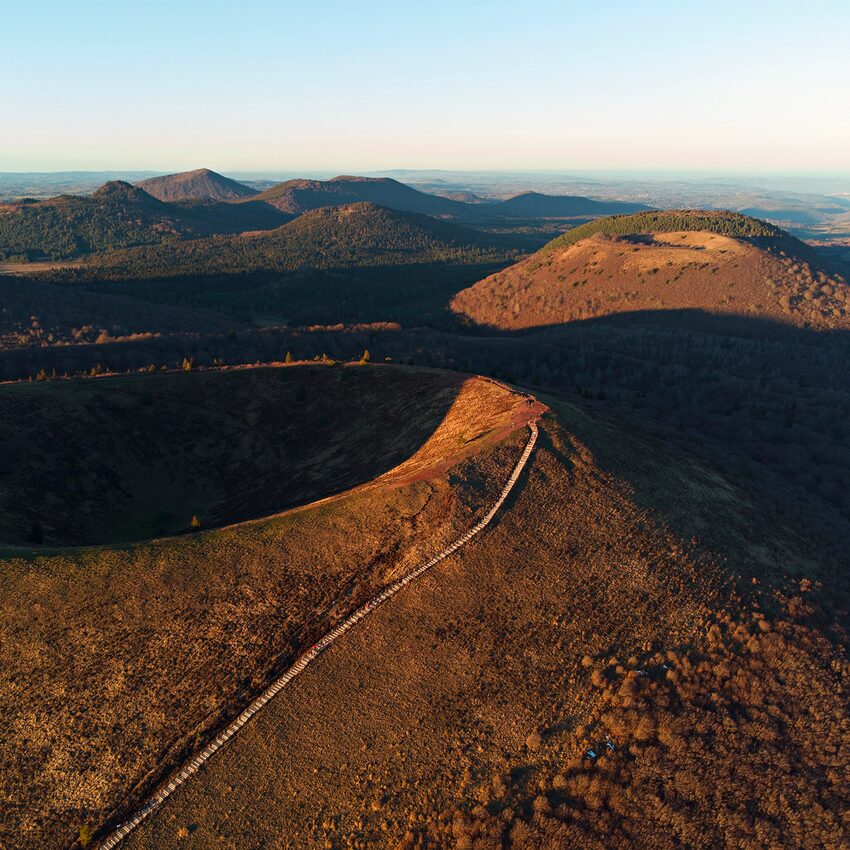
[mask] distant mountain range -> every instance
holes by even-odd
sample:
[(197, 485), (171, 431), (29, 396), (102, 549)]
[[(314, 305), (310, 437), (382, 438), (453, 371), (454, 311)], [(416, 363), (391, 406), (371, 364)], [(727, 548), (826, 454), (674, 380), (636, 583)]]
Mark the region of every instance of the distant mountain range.
[(25, 199), (0, 205), (0, 259), (61, 260), (130, 247), (223, 234), (274, 229), (297, 216), (321, 208), (367, 203), (402, 212), (408, 212), (475, 226), (500, 228), (505, 222), (517, 220), (591, 217), (647, 209), (643, 205), (600, 201), (574, 196), (551, 196), (528, 192), (505, 201), (489, 201), (469, 195), (464, 201), (423, 192), (392, 179), (341, 176), (328, 180), (290, 180), (260, 192), (205, 168), (146, 180), (135, 186), (123, 181), (110, 181), (89, 196), (65, 195), (46, 200)]
[(393, 209), (421, 213), (435, 217), (475, 223), (520, 218), (564, 218), (638, 212), (651, 209), (644, 204), (598, 201), (578, 196), (550, 196), (534, 192), (528, 192), (503, 201), (489, 201), (469, 193), (448, 197), (423, 192), (390, 178), (375, 178), (340, 176), (327, 181), (311, 180), (293, 180), (282, 183), (252, 197), (251, 200), (266, 202), (287, 213), (298, 215), (308, 210), (325, 206), (366, 201)]
[(157, 199), (168, 202), (209, 200), (228, 201), (251, 197), (258, 194), (258, 191), (206, 168), (191, 171), (151, 178), (141, 182), (137, 185)]

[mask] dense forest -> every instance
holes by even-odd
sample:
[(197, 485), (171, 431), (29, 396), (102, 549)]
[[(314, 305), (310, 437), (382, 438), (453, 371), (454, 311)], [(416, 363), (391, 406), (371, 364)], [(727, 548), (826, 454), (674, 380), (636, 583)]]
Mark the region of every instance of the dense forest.
[[(46, 303), (69, 298), (71, 292), (93, 304), (96, 294), (127, 297), (154, 304), (217, 311), (237, 323), (304, 325), (384, 321), (447, 328), (457, 323), (445, 308), (453, 294), (516, 259), (515, 240), (480, 232), (418, 214), (400, 212), (365, 203), (312, 211), (270, 232), (177, 241), (100, 254), (81, 267), (38, 274), (43, 299), (51, 290), (57, 295)], [(30, 311), (43, 327), (44, 302), (32, 300)], [(33, 284), (33, 277), (17, 286), (20, 302)], [(154, 332), (155, 327), (124, 321), (119, 326)], [(28, 328), (20, 326), (18, 336), (31, 335)]]
[(290, 271), (306, 268), (347, 268), (380, 265), (454, 261), (474, 261), (511, 255), (510, 245), (504, 239), (416, 213), (401, 212), (364, 202), (346, 206), (326, 207), (306, 213), (275, 230), (265, 233), (191, 240), (107, 253), (95, 259), (90, 269), (78, 272), (77, 277), (123, 279), (204, 274), (240, 274), (253, 271)]
[(44, 201), (25, 201), (0, 205), (0, 259), (26, 261), (45, 259), (61, 260), (124, 247), (165, 242), (171, 240), (275, 227), (292, 218), (265, 204), (232, 204), (209, 202), (170, 204), (157, 200), (141, 189), (120, 181), (106, 184), (90, 196), (64, 196)]

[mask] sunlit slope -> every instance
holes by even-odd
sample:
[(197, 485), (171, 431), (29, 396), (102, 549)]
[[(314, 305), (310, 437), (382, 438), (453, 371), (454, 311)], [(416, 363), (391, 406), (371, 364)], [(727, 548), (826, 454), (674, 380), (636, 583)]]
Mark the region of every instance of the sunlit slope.
[(812, 250), (773, 225), (733, 213), (684, 211), (609, 217), (584, 225), (559, 237), (532, 256), (481, 281), (454, 297), (451, 310), (475, 323), (506, 329), (531, 328), (628, 312), (691, 309), (723, 314), (765, 317), (795, 324), (820, 328), (847, 327), (850, 322), (850, 293), (844, 279), (821, 268)]
[[(765, 516), (758, 528), (747, 501), (736, 488), (681, 455), (643, 441), (549, 398), (555, 413), (543, 419), (540, 440), (524, 481), (494, 529), (367, 619), (253, 722), (232, 745), (129, 837), (127, 848), (167, 848), (220, 846), (514, 848), (588, 847), (621, 848), (759, 846), (759, 836), (770, 835), (775, 847), (839, 847), (848, 834), (839, 817), (825, 814), (817, 802), (847, 803), (839, 752), (849, 745), (842, 694), (849, 674), (844, 660), (810, 628), (793, 619), (794, 605), (773, 592), (806, 564), (812, 548)], [(758, 581), (779, 570), (783, 575), (760, 596)], [(582, 760), (589, 748), (605, 756)], [(716, 784), (703, 786), (703, 768)]]
[[(6, 554), (0, 574), (0, 619), (5, 633), (0, 652), (0, 685), (8, 732), (2, 743), (0, 782), (7, 791), (0, 802), (0, 845), (12, 848), (67, 848), (83, 825), (100, 826), (115, 812), (126, 814), (147, 797), (161, 777), (199, 748), (300, 653), (386, 584), (436, 552), (477, 521), (500, 490), (525, 442), (529, 404), (492, 382), (434, 371), (384, 367), (295, 367), (138, 378), (135, 384), (154, 395), (159, 410), (184, 424), (182, 444), (203, 487), (215, 493), (213, 467), (248, 470), (232, 483), (232, 493), (244, 497), (248, 484), (306, 498), (352, 484), (356, 489), (274, 517), (131, 546)], [(89, 435), (116, 415), (105, 399), (74, 390)], [(115, 379), (114, 404), (135, 405), (133, 382)], [(228, 422), (227, 453), (216, 454), (215, 412)], [(76, 470), (82, 482), (108, 458)], [(296, 449), (282, 454), (278, 443), (295, 441)], [(122, 450), (127, 451), (141, 436), (132, 431)], [(205, 423), (206, 435), (187, 426), (194, 421)], [(301, 417), (301, 426), (287, 431), (287, 423)], [(301, 401), (290, 397), (303, 386)], [(169, 461), (180, 470), (176, 452)]]

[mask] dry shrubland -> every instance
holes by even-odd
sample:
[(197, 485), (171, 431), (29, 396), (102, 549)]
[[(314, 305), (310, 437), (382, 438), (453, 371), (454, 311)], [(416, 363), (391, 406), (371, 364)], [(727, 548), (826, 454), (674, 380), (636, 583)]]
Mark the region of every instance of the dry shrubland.
[[(384, 411), (388, 427), (407, 409), (414, 428), (423, 426), (420, 406), (434, 404), (445, 414), (408, 449), (412, 457), (377, 483), (290, 513), (214, 530), (118, 548), (102, 547), (53, 551), (4, 559), (0, 595), (4, 640), (0, 649), (0, 695), (6, 711), (0, 775), (0, 843), (5, 847), (66, 847), (81, 828), (100, 827), (113, 812), (126, 813), (148, 795), (160, 778), (198, 749), (308, 646), (394, 578), (436, 552), (484, 511), (505, 480), (502, 464), (482, 466), (477, 460), (511, 424), (516, 408), (526, 402), (489, 382), (425, 372), (392, 378), (392, 369), (360, 367), (351, 370), (354, 389), (390, 392)], [(327, 367), (254, 370), (230, 376), (220, 388), (232, 388), (242, 377), (251, 388), (281, 391), (276, 375), (336, 394), (335, 404), (346, 403), (342, 388)], [(370, 442), (349, 444), (351, 469), (370, 463)], [(387, 442), (371, 453), (380, 462), (386, 462)]]
[[(842, 848), (850, 839), (847, 784), (850, 779), (850, 730), (847, 723), (848, 662), (820, 634), (793, 620), (757, 617), (744, 621), (726, 617), (712, 624), (701, 647), (617, 660), (594, 661), (587, 672), (601, 702), (577, 732), (575, 755), (555, 766), (518, 770), (493, 778), (493, 790), (484, 803), (470, 810), (447, 810), (432, 820), (427, 846), (489, 850), (493, 848), (543, 848), (572, 845), (587, 848), (747, 848)], [(412, 833), (401, 846), (425, 846)]]
[[(731, 584), (707, 553), (673, 535), (652, 509), (638, 505), (634, 490), (600, 463), (598, 451), (562, 420), (546, 417), (531, 465), (503, 512), (485, 534), (367, 619), (235, 742), (129, 839), (128, 848), (179, 847), (178, 831), (194, 823), (193, 845), (204, 848), (273, 845), (351, 847), (394, 846), (408, 831), (422, 839), (438, 836), (439, 815), (455, 804), (467, 814), (490, 804), (493, 787), (505, 797), (529, 765), (553, 766), (575, 748), (576, 728), (592, 716), (602, 698), (581, 658), (607, 658), (615, 651), (627, 657), (658, 648), (686, 645), (706, 628), (713, 609), (729, 598)], [(689, 507), (703, 514), (713, 513), (726, 494), (710, 490), (690, 499)], [(621, 435), (589, 425), (592, 441), (620, 446)], [(648, 478), (660, 476), (659, 461), (643, 449)], [(669, 490), (668, 480), (650, 482), (658, 490)]]

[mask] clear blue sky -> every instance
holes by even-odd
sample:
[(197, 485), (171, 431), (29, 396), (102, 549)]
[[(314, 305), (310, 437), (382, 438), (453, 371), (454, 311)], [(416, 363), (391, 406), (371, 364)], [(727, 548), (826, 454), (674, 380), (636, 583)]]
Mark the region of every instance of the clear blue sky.
[(842, 2), (762, 0), (560, 2), (324, 0), (305, 2), (158, 0), (1, 0), (0, 170), (122, 169), (313, 170), (364, 171), (384, 168), (545, 169), (635, 168), (850, 171), (850, 4)]

